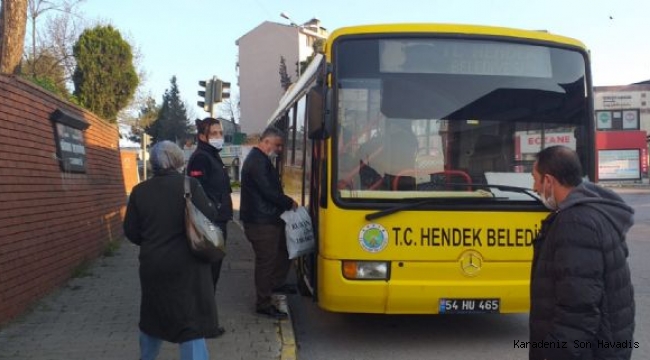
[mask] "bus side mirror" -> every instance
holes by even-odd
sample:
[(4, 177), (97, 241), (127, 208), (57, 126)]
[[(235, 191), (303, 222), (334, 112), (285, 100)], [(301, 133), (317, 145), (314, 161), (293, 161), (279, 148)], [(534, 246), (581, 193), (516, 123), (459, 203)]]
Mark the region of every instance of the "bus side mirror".
[(328, 139), (331, 133), (331, 121), (328, 110), (330, 106), (325, 106), (330, 100), (325, 88), (321, 86), (314, 86), (309, 91), (307, 97), (308, 137), (311, 139)]

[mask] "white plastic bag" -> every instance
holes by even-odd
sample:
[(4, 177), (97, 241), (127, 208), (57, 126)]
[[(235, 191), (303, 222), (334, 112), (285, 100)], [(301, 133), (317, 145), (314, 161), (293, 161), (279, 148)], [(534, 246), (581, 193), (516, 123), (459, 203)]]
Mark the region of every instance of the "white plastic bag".
[(287, 247), (289, 259), (293, 259), (312, 252), (315, 250), (315, 240), (310, 216), (306, 208), (301, 206), (294, 210), (289, 210), (284, 212), (281, 217), (286, 224), (285, 228)]

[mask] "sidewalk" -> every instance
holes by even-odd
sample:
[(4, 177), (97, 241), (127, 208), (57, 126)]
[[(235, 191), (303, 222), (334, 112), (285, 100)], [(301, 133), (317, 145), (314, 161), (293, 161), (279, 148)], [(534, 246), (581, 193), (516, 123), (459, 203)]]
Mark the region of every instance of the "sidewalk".
[[(0, 359), (25, 360), (119, 360), (139, 359), (138, 328), (140, 294), (138, 272), (138, 247), (124, 240), (114, 256), (97, 259), (82, 276), (72, 279), (60, 289), (38, 303), (32, 311), (0, 328)], [(252, 250), (238, 223), (229, 223), (228, 254), (224, 263), (217, 293), (217, 301), (221, 324), (227, 331), (221, 338), (207, 340), (211, 360), (226, 359), (250, 360), (295, 359), (295, 348), (291, 319), (278, 321), (257, 315), (254, 311), (255, 295), (253, 277), (254, 259)], [(177, 345), (165, 343), (158, 360), (173, 360), (179, 358)], [(236, 203), (238, 209), (238, 194), (236, 194)]]
[(646, 194), (650, 193), (650, 184), (644, 183), (613, 183), (601, 182), (597, 184), (599, 185), (608, 188), (618, 193), (623, 194)]

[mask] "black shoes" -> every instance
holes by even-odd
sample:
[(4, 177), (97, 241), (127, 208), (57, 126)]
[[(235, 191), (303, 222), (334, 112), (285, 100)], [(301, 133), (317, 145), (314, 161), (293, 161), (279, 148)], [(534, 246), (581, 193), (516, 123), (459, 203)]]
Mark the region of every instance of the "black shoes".
[(278, 294), (296, 294), (297, 292), (296, 288), (292, 285), (286, 284), (272, 289), (272, 292)]
[(225, 330), (223, 327), (219, 326), (218, 326), (215, 333), (210, 336), (206, 336), (209, 338), (213, 338), (211, 339), (218, 338), (224, 335), (226, 331)]
[(272, 305), (269, 306), (264, 308), (257, 308), (256, 312), (259, 314), (265, 315), (275, 319), (285, 319), (289, 316), (286, 312), (279, 310), (276, 306)]
[(217, 329), (216, 333), (215, 334), (215, 338), (221, 337), (221, 336), (225, 334), (225, 329), (223, 327), (219, 326)]

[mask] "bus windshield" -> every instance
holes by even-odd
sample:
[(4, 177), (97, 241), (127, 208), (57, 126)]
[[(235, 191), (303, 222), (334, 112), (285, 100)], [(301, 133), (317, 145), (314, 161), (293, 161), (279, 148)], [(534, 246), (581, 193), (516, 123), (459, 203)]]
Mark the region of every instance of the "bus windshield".
[(462, 203), (489, 198), (500, 201), (532, 202), (531, 196), (521, 191), (508, 190), (508, 186), (531, 189), (533, 184), (531, 172), (535, 154), (546, 146), (563, 145), (576, 150), (583, 161), (585, 175), (592, 173), (588, 166), (589, 133), (592, 119), (586, 71), (586, 54), (576, 49), (557, 47), (544, 43), (525, 43), (512, 40), (444, 38), (427, 37), (381, 38), (365, 36), (338, 39), (333, 45), (334, 94), (337, 126), (334, 136), (334, 175), (337, 197), (342, 202), (377, 200), (387, 201), (412, 198), (464, 199)]

